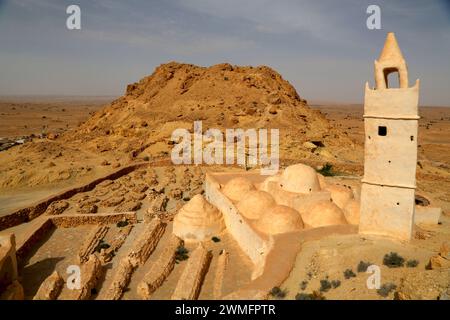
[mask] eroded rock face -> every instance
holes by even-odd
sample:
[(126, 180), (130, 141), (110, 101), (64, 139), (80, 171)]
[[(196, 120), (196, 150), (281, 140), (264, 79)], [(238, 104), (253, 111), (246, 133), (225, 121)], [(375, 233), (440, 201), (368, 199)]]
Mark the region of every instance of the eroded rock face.
[(254, 185), (247, 179), (242, 177), (238, 177), (232, 179), (226, 183), (223, 189), (223, 193), (230, 199), (233, 201), (240, 201), (247, 192), (256, 189)]
[(206, 201), (202, 195), (196, 195), (180, 209), (174, 219), (173, 228), (173, 233), (177, 236), (185, 241), (203, 241), (221, 233), (225, 228), (225, 226), (222, 215), (216, 208)]
[(249, 219), (258, 219), (271, 207), (276, 205), (275, 201), (271, 195), (265, 191), (251, 190), (245, 194), (244, 198), (237, 204), (237, 208), (241, 214), (245, 217)]
[(254, 226), (260, 231), (267, 234), (277, 234), (301, 230), (304, 226), (301, 216), (297, 211), (289, 207), (281, 205), (275, 205), (267, 210), (261, 217), (261, 218), (255, 221)]

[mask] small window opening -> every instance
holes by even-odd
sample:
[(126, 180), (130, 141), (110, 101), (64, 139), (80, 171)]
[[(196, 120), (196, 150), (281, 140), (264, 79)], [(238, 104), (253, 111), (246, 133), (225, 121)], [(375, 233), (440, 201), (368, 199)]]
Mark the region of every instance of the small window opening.
[(400, 86), (400, 75), (397, 68), (388, 68), (384, 70), (384, 75), (386, 84), (386, 88), (399, 88)]
[(411, 142), (412, 141), (414, 141), (414, 136), (412, 134), (410, 137)]
[(381, 136), (386, 136), (387, 134), (387, 127), (385, 126), (379, 126), (378, 129), (378, 135)]
[(399, 205), (401, 203), (398, 202), (395, 204)]

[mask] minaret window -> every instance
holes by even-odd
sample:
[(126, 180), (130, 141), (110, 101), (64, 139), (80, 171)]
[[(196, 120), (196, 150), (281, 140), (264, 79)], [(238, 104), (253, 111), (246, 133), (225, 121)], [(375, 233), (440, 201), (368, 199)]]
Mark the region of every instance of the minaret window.
[(386, 87), (387, 88), (399, 88), (400, 86), (400, 74), (397, 68), (387, 68), (383, 70), (385, 79)]
[(378, 135), (381, 136), (386, 136), (387, 134), (387, 127), (385, 126), (379, 126), (378, 129)]

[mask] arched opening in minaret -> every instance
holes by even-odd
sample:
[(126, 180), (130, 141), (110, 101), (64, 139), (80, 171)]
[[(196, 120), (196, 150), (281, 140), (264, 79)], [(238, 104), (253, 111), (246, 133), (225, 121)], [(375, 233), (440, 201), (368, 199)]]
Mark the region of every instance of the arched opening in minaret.
[(385, 79), (386, 87), (387, 88), (399, 88), (400, 86), (400, 74), (397, 68), (387, 68), (383, 70)]

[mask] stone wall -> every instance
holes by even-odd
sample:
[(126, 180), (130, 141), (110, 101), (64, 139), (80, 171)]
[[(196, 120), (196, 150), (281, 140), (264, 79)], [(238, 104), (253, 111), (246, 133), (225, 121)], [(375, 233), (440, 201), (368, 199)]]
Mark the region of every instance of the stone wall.
[(165, 280), (174, 268), (176, 261), (176, 251), (179, 246), (183, 244), (183, 241), (176, 236), (172, 235), (168, 245), (160, 255), (155, 263), (151, 267), (141, 282), (138, 286), (138, 294), (144, 299), (149, 299), (153, 292), (160, 287)]
[(200, 244), (193, 252), (189, 258), (175, 289), (175, 290), (171, 298), (173, 300), (196, 300), (199, 296), (202, 284), (209, 267), (210, 262), (212, 257), (211, 253), (207, 250)]
[(104, 238), (110, 228), (107, 226), (98, 226), (90, 233), (81, 246), (78, 254), (80, 265), (88, 260), (90, 255), (94, 253), (100, 243), (100, 241)]

